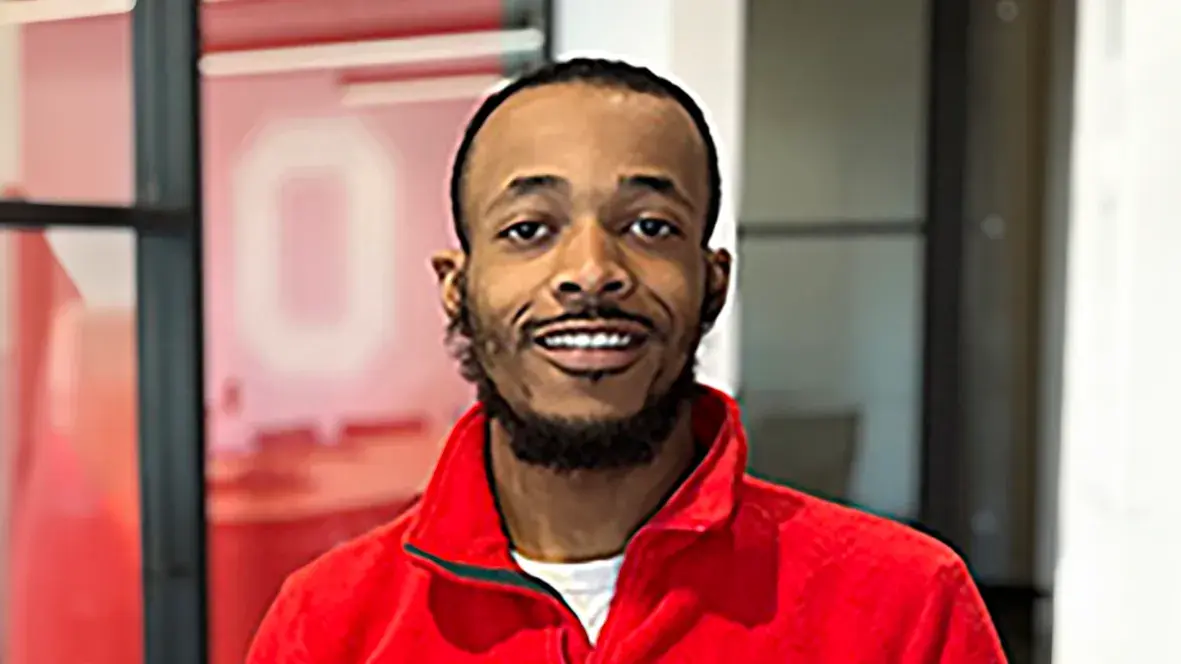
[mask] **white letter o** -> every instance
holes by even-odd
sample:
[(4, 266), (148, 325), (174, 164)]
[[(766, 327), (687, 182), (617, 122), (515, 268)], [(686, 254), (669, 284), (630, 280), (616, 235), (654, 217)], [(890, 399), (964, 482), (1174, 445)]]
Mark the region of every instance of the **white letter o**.
[[(274, 122), (261, 132), (238, 163), (233, 180), (233, 257), (236, 322), (239, 337), (248, 343), (257, 358), (278, 374), (330, 377), (350, 375), (362, 368), (386, 344), (391, 343), (395, 252), (394, 169), (384, 148), (357, 119), (341, 118)], [(293, 319), (282, 308), (280, 239), (285, 231), (280, 211), (280, 190), (290, 178), (327, 171), (340, 175), (345, 185), (346, 205), (337, 227), (346, 235), (346, 268), (344, 314), (337, 320), (313, 325)]]

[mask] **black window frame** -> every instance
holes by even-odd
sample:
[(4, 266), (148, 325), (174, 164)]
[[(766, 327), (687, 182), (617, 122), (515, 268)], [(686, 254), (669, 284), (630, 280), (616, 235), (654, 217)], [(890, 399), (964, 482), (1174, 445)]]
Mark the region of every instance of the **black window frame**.
[(959, 550), (966, 550), (970, 535), (965, 497), (962, 488), (966, 480), (964, 433), (962, 318), (964, 275), (965, 177), (968, 152), (968, 96), (970, 33), (970, 2), (966, 0), (927, 0), (928, 28), (926, 143), (925, 222), (926, 237), (923, 294), (924, 319), (923, 323), (920, 517), (923, 527)]

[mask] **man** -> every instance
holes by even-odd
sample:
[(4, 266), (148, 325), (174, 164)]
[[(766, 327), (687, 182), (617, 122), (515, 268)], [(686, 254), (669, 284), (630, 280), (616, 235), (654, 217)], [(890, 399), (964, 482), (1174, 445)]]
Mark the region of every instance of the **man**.
[(903, 526), (745, 477), (746, 446), (735, 402), (694, 382), (694, 351), (726, 301), (732, 262), (726, 251), (708, 248), (721, 197), (717, 153), (701, 111), (683, 91), (647, 70), (616, 62), (582, 59), (556, 64), (515, 82), (485, 102), (473, 118), (455, 160), (450, 194), (460, 248), (432, 259), (464, 375), (476, 384), (479, 405), (458, 421), (421, 502), (399, 520), (327, 554), (289, 579), (255, 638), (250, 664), (352, 664), (394, 662), (625, 662), (992, 663), (1004, 661), (998, 639), (963, 563), (949, 549)]

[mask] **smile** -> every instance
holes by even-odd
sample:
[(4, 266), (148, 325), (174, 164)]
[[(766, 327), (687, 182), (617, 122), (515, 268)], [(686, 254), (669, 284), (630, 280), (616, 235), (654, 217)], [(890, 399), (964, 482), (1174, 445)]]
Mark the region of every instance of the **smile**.
[(639, 340), (636, 336), (627, 333), (603, 332), (578, 332), (576, 333), (564, 333), (544, 336), (538, 339), (538, 344), (549, 350), (584, 349), (600, 350), (605, 349), (623, 349), (637, 344)]
[(593, 325), (586, 324), (579, 326), (566, 326), (548, 331), (534, 337), (534, 342), (545, 358), (559, 369), (571, 374), (614, 373), (621, 372), (638, 360), (648, 339), (646, 331), (630, 324), (612, 325)]

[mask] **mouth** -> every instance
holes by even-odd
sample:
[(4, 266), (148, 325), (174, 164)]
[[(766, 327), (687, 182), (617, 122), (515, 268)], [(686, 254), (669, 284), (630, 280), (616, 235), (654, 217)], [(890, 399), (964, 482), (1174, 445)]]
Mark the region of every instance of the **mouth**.
[(599, 375), (619, 373), (627, 369), (639, 359), (649, 338), (649, 332), (637, 323), (588, 323), (568, 324), (547, 329), (533, 337), (534, 344), (548, 361), (559, 369), (574, 375)]

